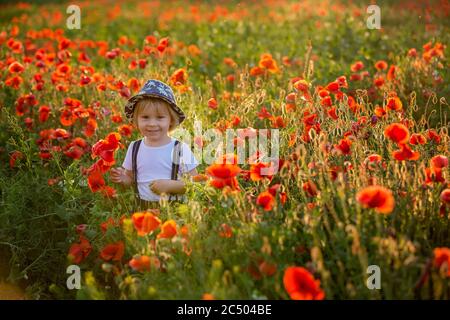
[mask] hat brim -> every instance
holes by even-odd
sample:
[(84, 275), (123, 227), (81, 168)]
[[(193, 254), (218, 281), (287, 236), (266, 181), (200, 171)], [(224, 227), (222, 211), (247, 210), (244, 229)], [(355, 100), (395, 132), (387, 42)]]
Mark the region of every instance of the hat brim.
[(148, 98), (157, 98), (167, 102), (172, 109), (178, 115), (179, 123), (180, 124), (184, 121), (186, 117), (183, 111), (174, 103), (168, 99), (162, 96), (154, 94), (142, 93), (144, 94), (138, 94), (130, 98), (125, 106), (125, 112), (126, 116), (128, 119), (132, 119), (134, 111), (134, 109), (137, 103), (138, 102), (143, 99)]

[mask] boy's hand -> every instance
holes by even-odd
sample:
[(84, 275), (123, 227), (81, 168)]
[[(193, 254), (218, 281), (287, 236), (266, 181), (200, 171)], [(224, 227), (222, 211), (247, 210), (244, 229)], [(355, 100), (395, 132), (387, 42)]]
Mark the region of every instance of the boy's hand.
[(125, 184), (126, 185), (131, 184), (131, 177), (127, 175), (126, 170), (123, 168), (111, 168), (110, 172), (111, 178), (111, 180), (115, 183)]
[(151, 191), (154, 193), (159, 195), (163, 193), (167, 193), (165, 194), (171, 193), (172, 187), (172, 182), (174, 181), (167, 179), (159, 179), (161, 180), (156, 180), (152, 181), (149, 185)]

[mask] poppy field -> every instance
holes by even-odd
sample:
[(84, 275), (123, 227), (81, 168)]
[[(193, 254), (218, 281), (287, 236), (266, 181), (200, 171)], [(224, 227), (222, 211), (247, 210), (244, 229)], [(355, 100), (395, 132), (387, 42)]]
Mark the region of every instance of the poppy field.
[[(447, 1), (386, 1), (380, 4), (380, 28), (369, 28), (368, 2), (312, 1), (115, 1), (78, 2), (79, 16), (66, 9), (71, 3), (49, 2), (0, 4), (0, 269), (8, 267), (7, 282), (20, 285), (28, 299), (314, 299), (450, 299), (450, 280), (449, 66), (450, 6)], [(205, 151), (212, 142), (195, 124), (224, 136), (228, 129), (236, 134), (228, 138), (236, 148), (265, 128), (276, 134), (277, 158), (268, 159), (264, 150), (246, 154), (246, 163), (239, 163), (235, 152), (216, 153), (214, 163), (199, 162), (198, 175), (186, 180), (187, 203), (161, 203), (160, 209), (137, 210), (132, 189), (111, 182), (110, 169), (121, 166), (129, 143), (141, 137), (125, 117), (124, 106), (149, 78), (169, 83), (187, 117), (180, 128), (191, 135), (190, 147)], [(79, 271), (79, 287), (71, 270)], [(79, 19), (79, 28), (68, 27)]]

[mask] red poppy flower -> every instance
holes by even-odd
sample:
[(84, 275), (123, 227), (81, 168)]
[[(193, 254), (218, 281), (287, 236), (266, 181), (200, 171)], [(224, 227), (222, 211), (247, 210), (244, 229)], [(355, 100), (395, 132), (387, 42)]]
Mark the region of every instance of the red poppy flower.
[(260, 111), (259, 111), (257, 115), (259, 119), (263, 120), (264, 119), (268, 119), (272, 118), (272, 116), (267, 110), (265, 107), (262, 107)]
[(92, 158), (99, 156), (107, 163), (113, 164), (115, 162), (114, 157), (114, 153), (119, 147), (119, 142), (121, 137), (119, 133), (114, 132), (107, 135), (106, 139), (98, 141), (92, 148)]
[(169, 82), (175, 86), (179, 86), (185, 84), (187, 81), (188, 75), (186, 70), (182, 68), (177, 70), (171, 75)]
[(89, 174), (88, 179), (88, 185), (92, 192), (96, 192), (100, 190), (105, 186), (105, 181), (102, 175), (99, 171), (93, 171)]
[(263, 163), (261, 162), (256, 164), (252, 164), (250, 168), (250, 179), (253, 181), (259, 181), (265, 178), (271, 180), (273, 176), (274, 172), (274, 168), (273, 167), (270, 163)]
[(344, 138), (345, 139), (341, 139), (338, 145), (335, 145), (335, 147), (340, 153), (344, 155), (348, 155), (351, 153), (351, 149), (352, 141), (348, 139)]
[(72, 244), (72, 245), (69, 250), (68, 257), (72, 264), (73, 263), (78, 264), (85, 260), (92, 250), (92, 247), (89, 242), (84, 236), (80, 235), (80, 242), (78, 243)]
[(313, 181), (309, 180), (302, 184), (302, 188), (309, 196), (313, 197), (317, 196), (318, 192), (317, 186), (316, 185)]
[(358, 61), (351, 65), (351, 68), (350, 68), (352, 72), (357, 72), (363, 69), (364, 68), (364, 64), (360, 61)]
[(386, 62), (382, 60), (375, 62), (375, 68), (379, 71), (387, 69), (388, 66)]
[(387, 109), (391, 110), (398, 111), (402, 109), (402, 104), (401, 100), (398, 97), (394, 96), (396, 97), (391, 97), (387, 99)]
[(274, 264), (263, 260), (259, 265), (258, 267), (261, 274), (265, 276), (271, 276), (275, 274), (277, 270), (277, 266)]
[(153, 214), (152, 212), (157, 212), (155, 211), (148, 211), (144, 212), (138, 212), (133, 214), (132, 216), (132, 220), (136, 230), (138, 231), (138, 235), (140, 236), (144, 236), (148, 234), (158, 228), (161, 223), (160, 219)]
[(262, 206), (265, 211), (269, 211), (272, 210), (272, 209), (275, 204), (275, 198), (270, 192), (266, 191), (264, 191), (258, 195), (256, 202), (257, 205)]
[(25, 69), (23, 65), (16, 61), (9, 65), (8, 70), (11, 73), (20, 73)]
[(392, 155), (395, 159), (399, 161), (410, 160), (418, 160), (420, 157), (420, 153), (412, 150), (407, 144), (400, 144), (400, 150), (393, 151)]
[(284, 273), (283, 281), (285, 289), (289, 295), (291, 299), (296, 300), (323, 300), (325, 296), (324, 292), (320, 288), (320, 280), (315, 280), (313, 276), (309, 271), (302, 267), (288, 267)]
[(266, 54), (261, 55), (261, 58), (258, 64), (258, 67), (267, 69), (268, 71), (272, 73), (276, 73), (279, 72), (279, 69), (275, 60), (273, 59), (271, 54), (266, 53)]
[(450, 203), (450, 189), (445, 189), (441, 192), (440, 197), (441, 201), (447, 205), (449, 205)]
[(177, 234), (177, 225), (175, 221), (173, 220), (169, 220), (165, 222), (164, 223), (161, 227), (161, 231), (158, 235), (157, 237), (158, 239), (163, 238), (171, 239), (172, 238)]
[(232, 228), (227, 224), (223, 223), (220, 228), (219, 235), (220, 237), (225, 238), (231, 238), (233, 234)]
[(384, 187), (375, 185), (376, 186), (369, 186), (363, 189), (357, 193), (356, 198), (358, 202), (362, 204), (366, 208), (374, 208), (376, 212), (384, 214), (388, 214), (392, 212), (395, 205), (395, 201), (393, 196), (391, 190)]
[(210, 98), (208, 101), (208, 107), (214, 110), (216, 110), (218, 106), (218, 104), (215, 98)]
[(437, 132), (435, 130), (431, 129), (427, 131), (427, 133), (428, 139), (432, 140), (436, 143), (439, 144), (441, 139), (441, 138)]
[(5, 80), (5, 85), (17, 90), (23, 82), (23, 81), (22, 77), (18, 76), (13, 76), (15, 77), (11, 77)]
[(404, 125), (400, 123), (393, 123), (386, 127), (384, 131), (385, 136), (393, 141), (398, 144), (404, 144), (408, 142), (409, 136), (409, 132), (408, 128)]
[(438, 156), (434, 156), (430, 161), (430, 164), (431, 168), (440, 168), (438, 169), (446, 168), (448, 165), (449, 164), (448, 159), (446, 156), (442, 155), (436, 155)]
[(145, 255), (140, 255), (142, 256), (136, 256), (132, 258), (129, 262), (129, 265), (133, 270), (141, 272), (148, 271), (150, 271), (151, 265), (151, 259), (150, 257)]
[(444, 247), (440, 247), (442, 248), (436, 248), (433, 250), (434, 258), (434, 266), (439, 269), (443, 266), (441, 265), (446, 265), (447, 271), (447, 277), (450, 277), (450, 248)]
[(123, 242), (121, 241), (120, 241), (116, 243), (112, 243), (105, 246), (100, 253), (100, 257), (105, 261), (120, 261), (122, 258), (124, 254), (125, 247)]
[(412, 145), (418, 145), (418, 144), (422, 145), (426, 143), (427, 141), (424, 135), (420, 134), (412, 134), (410, 139), (409, 142)]
[(117, 226), (117, 224), (114, 220), (113, 218), (109, 217), (106, 221), (101, 223), (100, 225), (102, 232), (102, 233), (106, 233), (106, 231), (110, 228)]

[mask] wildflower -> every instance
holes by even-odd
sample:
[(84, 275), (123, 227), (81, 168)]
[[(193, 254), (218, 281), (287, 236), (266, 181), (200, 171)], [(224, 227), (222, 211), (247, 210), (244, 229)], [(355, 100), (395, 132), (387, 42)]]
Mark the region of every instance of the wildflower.
[(132, 258), (129, 262), (129, 265), (133, 270), (141, 272), (148, 271), (150, 270), (151, 266), (150, 256), (142, 255), (140, 256), (136, 256)]
[(444, 247), (440, 247), (442, 248), (435, 248), (433, 251), (434, 256), (434, 260), (433, 262), (435, 267), (439, 269), (443, 266), (445, 266), (447, 271), (446, 275), (448, 276), (446, 277), (450, 277), (450, 248)]
[(136, 230), (138, 231), (138, 235), (140, 236), (144, 236), (148, 234), (158, 228), (161, 223), (160, 219), (153, 214), (157, 211), (155, 210), (151, 211), (134, 213), (132, 216), (132, 221)]
[(23, 65), (16, 61), (9, 65), (8, 70), (11, 73), (21, 73), (25, 69)]
[(105, 261), (111, 261), (109, 260), (116, 261), (120, 261), (122, 258), (124, 254), (124, 248), (125, 250), (124, 243), (120, 241), (116, 243), (112, 243), (105, 246), (100, 253), (100, 257)]
[(79, 239), (80, 239), (79, 243), (72, 244), (72, 245), (69, 250), (68, 257), (72, 264), (73, 263), (78, 264), (85, 260), (92, 250), (92, 246), (89, 242), (84, 236), (80, 235)]
[(393, 123), (386, 127), (384, 131), (385, 136), (393, 141), (398, 144), (404, 144), (408, 142), (409, 136), (409, 132), (408, 128), (404, 125), (400, 123)]
[(320, 300), (324, 299), (325, 295), (321, 289), (319, 280), (315, 280), (313, 276), (309, 271), (302, 267), (288, 267), (284, 273), (283, 281), (285, 289), (289, 295), (291, 299), (296, 300)]
[(407, 144), (400, 144), (400, 150), (397, 150), (393, 151), (392, 155), (395, 159), (399, 161), (408, 160), (418, 160), (420, 157), (420, 153), (412, 150)]
[(275, 198), (270, 192), (266, 191), (264, 191), (258, 195), (256, 202), (257, 205), (262, 206), (265, 211), (269, 211), (272, 210), (272, 209), (275, 204)]
[(231, 238), (233, 234), (232, 228), (228, 225), (228, 224), (224, 223), (220, 226), (219, 236), (223, 238)]
[(358, 202), (362, 204), (366, 208), (374, 208), (376, 212), (383, 214), (388, 214), (392, 212), (394, 208), (395, 202), (394, 198), (392, 194), (391, 190), (384, 187), (375, 185), (376, 186), (369, 186), (363, 189), (357, 193), (356, 198)]
[(119, 147), (119, 142), (121, 138), (119, 133), (114, 132), (107, 135), (106, 139), (98, 141), (92, 148), (92, 159), (98, 156), (103, 159), (107, 163), (114, 164), (115, 160), (114, 159), (114, 153)]
[(158, 239), (162, 238), (166, 238), (169, 239), (174, 237), (177, 233), (177, 225), (175, 221), (173, 220), (169, 220), (165, 222), (164, 223), (161, 227), (161, 232), (159, 233), (157, 237)]

